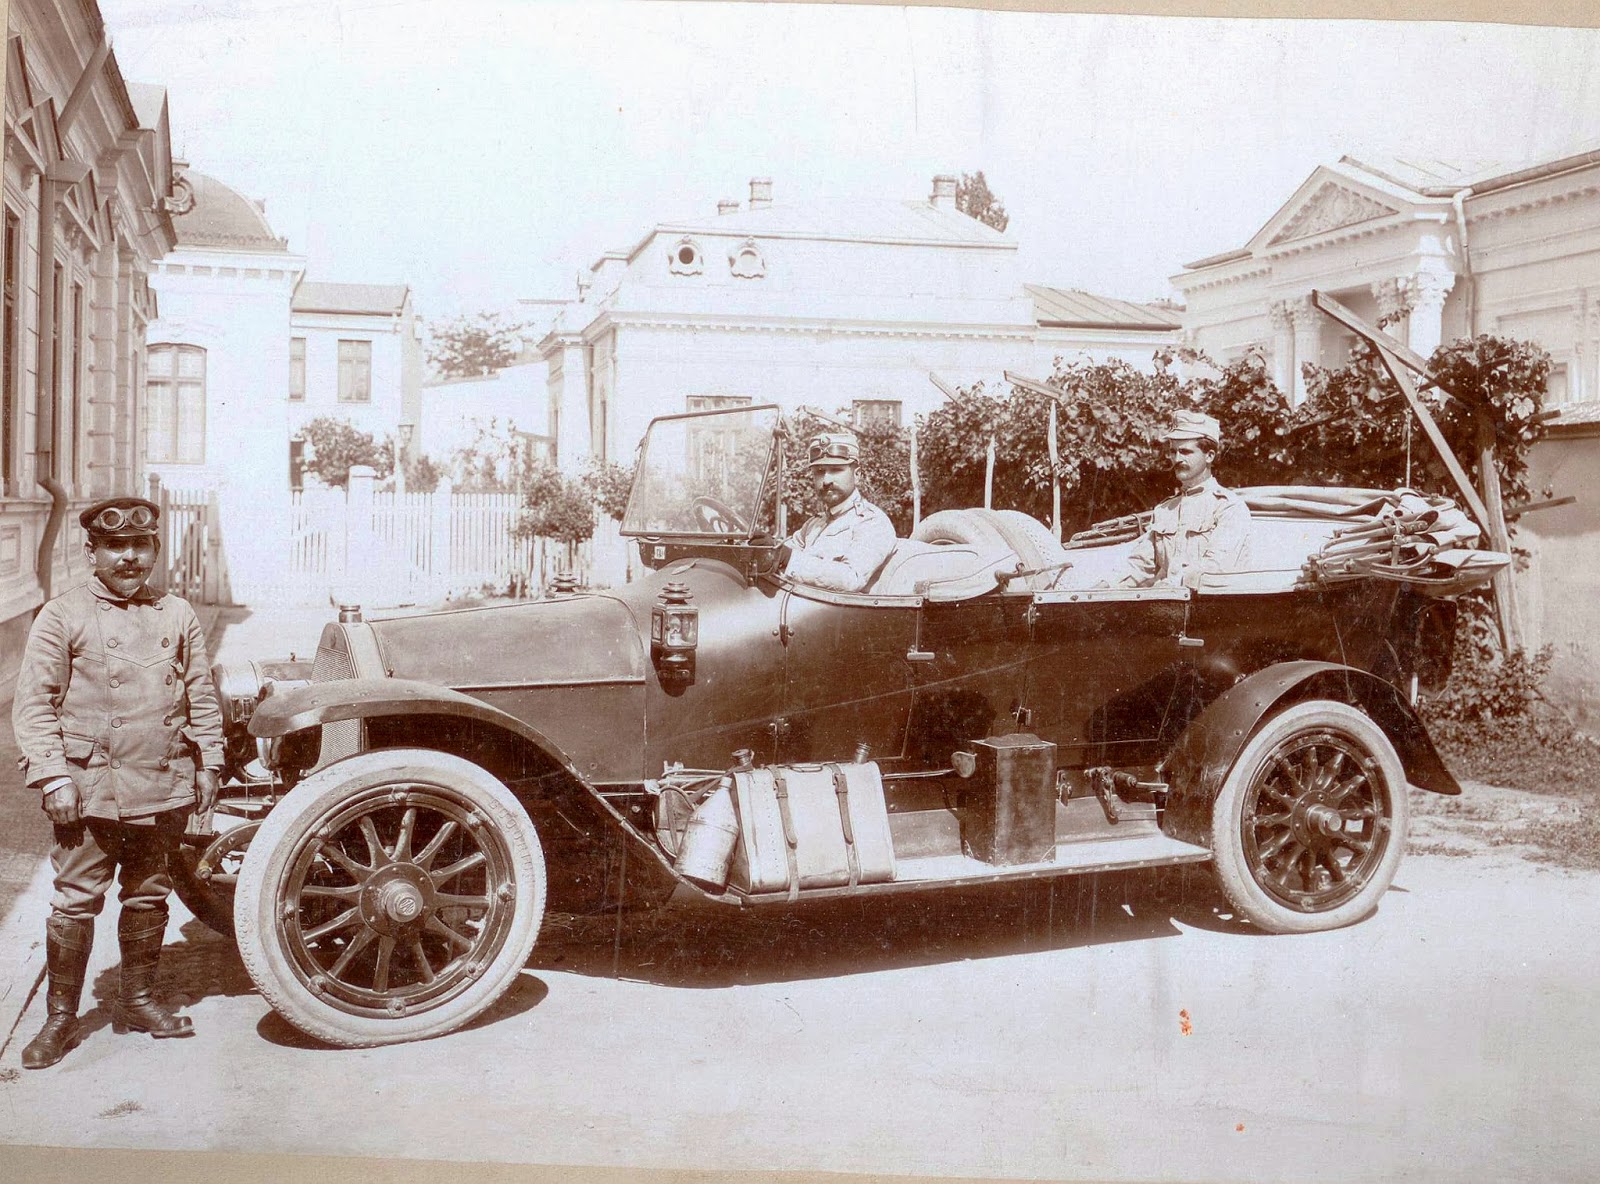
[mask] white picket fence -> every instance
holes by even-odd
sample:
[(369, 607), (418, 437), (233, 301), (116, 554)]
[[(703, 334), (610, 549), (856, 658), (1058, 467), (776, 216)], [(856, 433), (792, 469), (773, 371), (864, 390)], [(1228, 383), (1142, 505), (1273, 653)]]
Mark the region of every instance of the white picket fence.
[[(356, 471), (345, 489), (316, 488), (290, 494), (282, 505), (288, 521), (270, 531), (274, 538), (227, 538), (225, 500), (232, 492), (151, 487), (164, 508), (166, 585), (198, 603), (227, 603), (239, 600), (318, 606), (350, 602), (373, 608), (438, 605), (473, 594), (540, 596), (561, 572), (571, 572), (582, 585), (611, 585), (627, 580), (627, 549), (609, 518), (598, 529), (599, 540), (570, 546), (553, 540), (518, 538), (512, 532), (518, 513), (516, 494), (455, 493), (445, 481), (433, 494), (377, 491), (371, 476)], [(268, 564), (255, 562), (256, 578), (244, 582), (240, 556), (254, 548), (258, 560), (263, 546), (283, 553)], [(271, 567), (264, 581), (258, 571)]]

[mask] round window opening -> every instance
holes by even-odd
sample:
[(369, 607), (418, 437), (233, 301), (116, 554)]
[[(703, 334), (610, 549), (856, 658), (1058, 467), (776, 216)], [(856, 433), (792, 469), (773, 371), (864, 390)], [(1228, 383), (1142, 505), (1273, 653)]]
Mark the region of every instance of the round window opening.
[(679, 262), (686, 265), (691, 264), (695, 261), (696, 255), (695, 249), (689, 245), (682, 245), (677, 252)]

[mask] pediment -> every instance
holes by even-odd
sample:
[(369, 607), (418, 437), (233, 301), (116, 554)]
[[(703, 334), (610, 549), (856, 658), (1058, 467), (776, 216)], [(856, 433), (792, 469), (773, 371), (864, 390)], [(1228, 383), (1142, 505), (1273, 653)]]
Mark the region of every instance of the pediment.
[(1287, 215), (1267, 241), (1267, 245), (1274, 246), (1327, 233), (1347, 227), (1392, 216), (1401, 212), (1400, 208), (1330, 179), (1325, 179), (1303, 200), (1286, 207), (1279, 216)]

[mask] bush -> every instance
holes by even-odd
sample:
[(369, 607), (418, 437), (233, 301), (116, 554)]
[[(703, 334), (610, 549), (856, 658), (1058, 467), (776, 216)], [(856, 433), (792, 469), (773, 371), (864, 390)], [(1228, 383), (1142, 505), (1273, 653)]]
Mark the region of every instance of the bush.
[(551, 465), (540, 463), (531, 466), (524, 472), (523, 507), (513, 528), (516, 537), (541, 537), (575, 545), (592, 537), (595, 523), (595, 505), (588, 489), (579, 481), (567, 478)]
[(623, 521), (634, 476), (635, 466), (591, 458), (588, 468), (580, 479), (583, 486), (590, 496), (596, 510), (619, 522)]

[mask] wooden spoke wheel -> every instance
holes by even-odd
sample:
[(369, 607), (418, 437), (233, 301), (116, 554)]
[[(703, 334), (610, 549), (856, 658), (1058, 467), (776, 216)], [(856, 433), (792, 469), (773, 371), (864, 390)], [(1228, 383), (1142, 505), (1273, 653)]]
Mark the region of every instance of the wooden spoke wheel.
[(1319, 700), (1294, 705), (1270, 719), (1243, 749), (1223, 785), (1213, 812), (1212, 837), (1216, 870), (1225, 894), (1244, 917), (1265, 930), (1282, 933), (1315, 931), (1350, 924), (1373, 912), (1391, 883), (1403, 853), (1408, 815), (1407, 785), (1403, 769), (1386, 735), (1368, 716), (1347, 704)]
[(538, 835), (523, 809), (500, 782), (467, 760), (423, 750), (383, 750), (340, 761), (298, 785), (268, 817), (246, 853), (237, 888), (235, 927), (244, 963), (263, 996), (291, 1023), (321, 1040), (344, 1046), (369, 1046), (425, 1038), (453, 1030), (490, 1006), (517, 978), (536, 940), (545, 905), (546, 877)]

